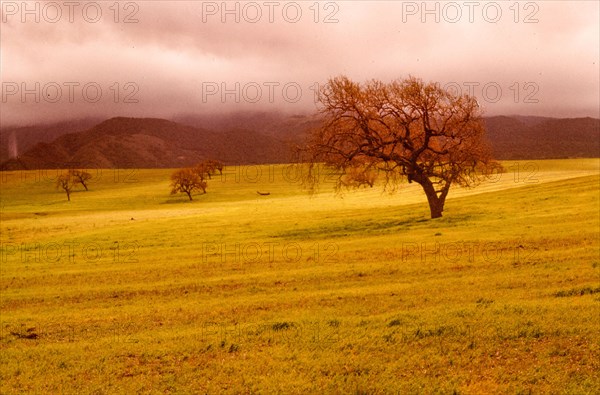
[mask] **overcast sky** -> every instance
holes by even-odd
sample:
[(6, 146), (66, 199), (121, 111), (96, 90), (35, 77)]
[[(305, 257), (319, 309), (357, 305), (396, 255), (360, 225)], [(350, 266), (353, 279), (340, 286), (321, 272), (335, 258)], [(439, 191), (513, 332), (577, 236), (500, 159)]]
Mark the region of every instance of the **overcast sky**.
[(385, 81), (413, 75), (455, 91), (475, 94), (487, 115), (512, 114), (564, 117), (599, 116), (599, 1), (467, 2), (356, 1), (316, 2), (259, 1), (253, 2), (159, 1), (99, 2), (38, 2), (2, 1), (1, 41), (2, 125), (29, 124), (89, 116), (137, 116), (170, 117), (178, 114), (216, 111), (281, 109), (295, 114), (315, 111), (313, 90), (340, 73), (361, 82), (373, 78)]

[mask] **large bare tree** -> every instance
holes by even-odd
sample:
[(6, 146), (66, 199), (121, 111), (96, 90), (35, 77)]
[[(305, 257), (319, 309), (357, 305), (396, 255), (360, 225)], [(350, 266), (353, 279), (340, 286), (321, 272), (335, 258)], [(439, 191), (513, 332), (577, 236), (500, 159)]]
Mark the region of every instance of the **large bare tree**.
[(309, 165), (306, 179), (311, 187), (318, 183), (317, 168), (321, 163), (338, 171), (337, 187), (358, 187), (373, 179), (373, 171), (385, 175), (385, 186), (394, 188), (404, 180), (418, 183), (426, 194), (432, 219), (441, 217), (450, 187), (454, 184), (466, 187), (474, 186), (500, 165), (492, 159), (490, 147), (485, 139), (485, 131), (477, 101), (474, 97), (453, 95), (434, 83), (426, 83), (415, 77), (385, 83), (375, 80), (360, 84), (343, 76), (328, 80), (319, 93), (320, 110), (324, 118), (323, 126), (312, 131), (306, 145), (300, 150), (304, 152), (303, 158)]

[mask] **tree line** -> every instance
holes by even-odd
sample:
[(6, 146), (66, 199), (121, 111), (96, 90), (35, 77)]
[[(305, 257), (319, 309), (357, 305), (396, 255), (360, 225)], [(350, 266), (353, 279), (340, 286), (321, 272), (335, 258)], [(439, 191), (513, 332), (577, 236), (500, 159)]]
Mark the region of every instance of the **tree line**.
[[(218, 170), (221, 175), (225, 164), (217, 160), (210, 159), (201, 162), (192, 167), (182, 168), (175, 171), (171, 176), (171, 196), (180, 193), (185, 193), (193, 201), (192, 194), (201, 190), (203, 194), (206, 193), (207, 183)], [(65, 192), (68, 200), (70, 202), (72, 193), (79, 184), (87, 191), (90, 190), (88, 186), (93, 177), (88, 171), (77, 169), (69, 169), (68, 171), (58, 176), (56, 180), (56, 188)]]

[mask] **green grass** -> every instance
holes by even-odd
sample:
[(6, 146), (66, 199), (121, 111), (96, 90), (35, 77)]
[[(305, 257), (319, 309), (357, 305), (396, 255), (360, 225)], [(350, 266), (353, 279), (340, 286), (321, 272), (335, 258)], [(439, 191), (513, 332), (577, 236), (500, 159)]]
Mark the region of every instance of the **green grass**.
[(52, 184), (53, 172), (1, 173), (0, 357), (0, 393), (342, 393), (600, 393), (600, 348), (599, 163), (598, 159), (503, 163), (508, 172), (474, 189), (451, 188), (443, 219), (429, 220), (425, 196), (415, 185), (404, 185), (392, 196), (378, 188), (362, 189), (335, 196), (329, 183), (311, 198), (292, 177), (287, 166), (231, 167), (209, 182), (208, 193), (189, 202), (185, 196), (169, 196), (169, 170), (97, 170), (89, 192), (77, 191), (70, 202)]

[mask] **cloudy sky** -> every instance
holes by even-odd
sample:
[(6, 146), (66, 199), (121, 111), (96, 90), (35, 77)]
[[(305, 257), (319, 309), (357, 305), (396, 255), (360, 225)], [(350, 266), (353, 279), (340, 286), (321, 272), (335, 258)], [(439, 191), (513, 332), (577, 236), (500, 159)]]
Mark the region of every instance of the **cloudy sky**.
[(599, 116), (599, 1), (467, 1), (463, 2), (361, 1), (259, 1), (255, 2), (165, 1), (30, 2), (2, 1), (0, 43), (2, 94), (1, 125), (28, 124), (89, 116), (140, 116), (169, 117), (180, 114), (238, 110), (282, 110), (296, 114), (315, 111), (314, 89), (340, 73), (359, 81), (375, 78), (386, 81), (413, 75), (428, 81), (435, 81), (450, 90), (476, 95), (487, 115), (512, 114), (564, 117)]

